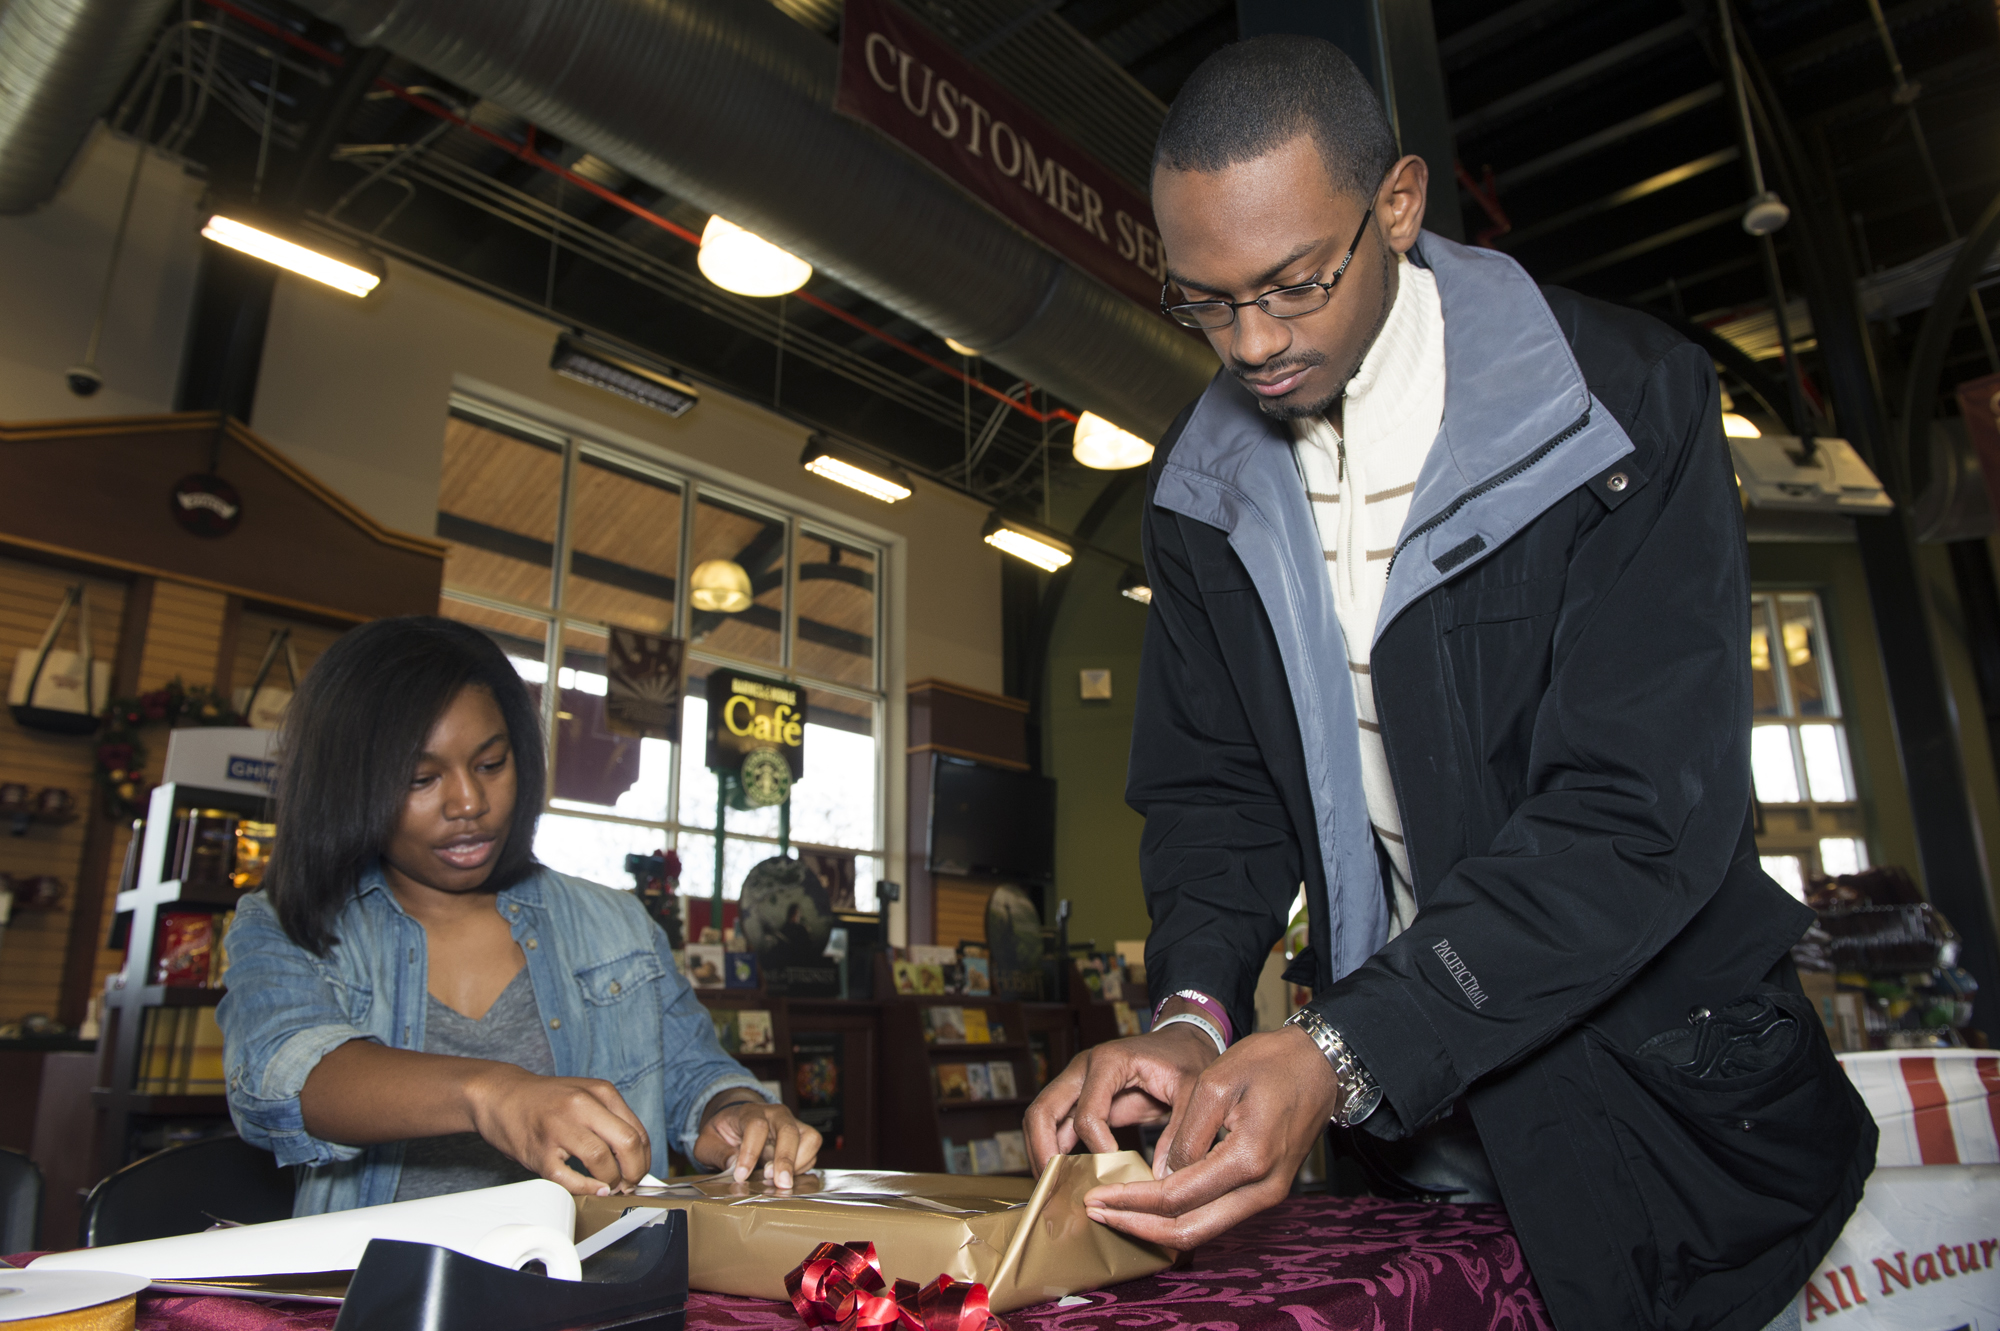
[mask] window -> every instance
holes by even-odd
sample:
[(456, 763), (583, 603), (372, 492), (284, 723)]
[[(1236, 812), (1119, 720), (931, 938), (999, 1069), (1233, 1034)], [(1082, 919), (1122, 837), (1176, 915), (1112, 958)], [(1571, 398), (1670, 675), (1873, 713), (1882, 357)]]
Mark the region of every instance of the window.
[[(437, 535), (448, 543), (442, 613), (481, 627), (502, 646), (542, 706), (552, 777), (535, 849), (542, 860), (560, 870), (613, 886), (630, 887), (623, 857), (673, 844), (682, 859), (681, 894), (691, 899), (710, 897), (719, 867), (725, 897), (736, 898), (749, 867), (789, 846), (856, 855), (856, 906), (874, 909), (874, 884), (884, 868), (880, 547), (696, 477), (681, 475), (589, 439), (562, 434), (484, 405), (455, 401), (446, 429)], [(717, 779), (704, 767), (705, 679), (716, 666), (736, 666), (788, 678), (806, 689), (805, 772), (786, 805), (746, 812), (719, 804)], [(687, 639), (687, 691), (678, 743), (613, 735), (603, 720), (609, 624)], [(732, 613), (696, 608), (681, 592), (684, 574), (711, 561), (733, 562), (749, 580), (749, 606)]]
[(1758, 592), (1751, 597), (1750, 646), (1753, 690), (1752, 775), (1762, 816), (1758, 841), (1763, 867), (1782, 885), (1802, 898), (1809, 876), (1853, 873), (1867, 866), (1864, 824), (1824, 630), (1824, 620), (1818, 597), (1806, 592)]

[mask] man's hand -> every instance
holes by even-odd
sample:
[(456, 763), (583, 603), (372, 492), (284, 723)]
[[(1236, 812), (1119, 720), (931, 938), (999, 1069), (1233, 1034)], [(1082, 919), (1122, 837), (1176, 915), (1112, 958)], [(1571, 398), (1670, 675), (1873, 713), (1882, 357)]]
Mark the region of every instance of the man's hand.
[(1189, 1079), (1173, 1102), (1171, 1123), (1155, 1150), (1155, 1182), (1097, 1187), (1085, 1196), (1087, 1215), (1113, 1228), (1179, 1252), (1195, 1248), (1287, 1196), (1299, 1167), (1338, 1105), (1340, 1085), (1324, 1055), (1305, 1032), (1289, 1025), (1275, 1032), (1247, 1036), (1216, 1058), (1198, 1076)]
[(731, 1101), (711, 1110), (702, 1124), (693, 1153), (696, 1160), (712, 1168), (731, 1168), (736, 1182), (748, 1181), (760, 1162), (764, 1164), (766, 1177), (780, 1188), (791, 1188), (795, 1174), (812, 1168), (823, 1139), (817, 1130), (798, 1121), (784, 1105), (748, 1099)]
[[(489, 1143), (530, 1170), (582, 1196), (632, 1191), (650, 1169), (651, 1149), (647, 1131), (610, 1082), (595, 1079), (538, 1076), (507, 1063), (481, 1063), (479, 1073), (465, 1087), (474, 1129)], [(568, 1163), (573, 1157), (589, 1169), (589, 1176), (576, 1172)]]
[(1031, 1155), (1037, 1174), (1055, 1157), (1070, 1152), (1080, 1141), (1093, 1153), (1119, 1150), (1112, 1133), (1114, 1128), (1161, 1121), (1178, 1102), (1183, 1092), (1218, 1056), (1214, 1042), (1198, 1029), (1183, 1022), (1146, 1035), (1117, 1040), (1083, 1051), (1041, 1091), (1026, 1113), (1025, 1126)]

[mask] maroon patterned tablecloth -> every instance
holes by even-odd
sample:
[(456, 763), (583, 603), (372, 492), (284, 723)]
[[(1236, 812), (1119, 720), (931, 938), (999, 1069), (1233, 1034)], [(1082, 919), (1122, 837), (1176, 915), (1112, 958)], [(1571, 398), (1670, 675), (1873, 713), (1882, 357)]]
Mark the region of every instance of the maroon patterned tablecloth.
[[(1431, 1206), (1361, 1198), (1301, 1197), (1283, 1203), (1196, 1252), (1189, 1267), (1097, 1292), (1077, 1306), (1040, 1305), (1007, 1315), (1013, 1331), (1392, 1331), (1549, 1331), (1550, 1324), (1503, 1209), (1491, 1205)], [(334, 1324), (337, 1308), (233, 1299), (145, 1296), (140, 1304), (139, 1331), (323, 1331)], [(798, 1331), (799, 1323), (788, 1304), (698, 1293), (690, 1299), (686, 1331)]]

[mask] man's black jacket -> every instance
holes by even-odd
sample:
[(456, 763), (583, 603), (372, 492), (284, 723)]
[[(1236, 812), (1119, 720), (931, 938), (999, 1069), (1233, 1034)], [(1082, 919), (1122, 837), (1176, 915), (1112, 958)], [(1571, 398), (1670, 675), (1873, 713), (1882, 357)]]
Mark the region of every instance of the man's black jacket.
[[(1457, 1104), (1470, 1109), (1538, 1284), (1560, 1328), (1760, 1328), (1801, 1288), (1856, 1204), (1874, 1159), (1875, 1130), (1782, 962), (1812, 917), (1761, 872), (1751, 833), (1747, 556), (1714, 375), (1706, 355), (1650, 319), (1559, 291), (1538, 292), (1512, 262), (1425, 236), (1415, 257), (1437, 276), (1446, 322), (1448, 404), (1397, 552), (1370, 664), (1420, 912), (1412, 928), (1373, 952), (1381, 927), (1357, 882), (1382, 890), (1360, 794), (1352, 706), (1316, 535), (1283, 433), (1224, 375), (1174, 425), (1151, 465), (1143, 537), (1152, 593), (1127, 798), (1147, 819), (1141, 867), (1153, 922), (1147, 962), (1155, 993), (1197, 988), (1224, 1000), (1239, 1030), (1250, 1030), (1253, 983), (1302, 883), (1311, 912), (1317, 1009), (1347, 1037), (1386, 1094), (1366, 1130), (1397, 1138)], [(1702, 1081), (1633, 1052), (1650, 1037), (1751, 993), (1776, 993), (1800, 1018), (1794, 1053), (1767, 1073)]]

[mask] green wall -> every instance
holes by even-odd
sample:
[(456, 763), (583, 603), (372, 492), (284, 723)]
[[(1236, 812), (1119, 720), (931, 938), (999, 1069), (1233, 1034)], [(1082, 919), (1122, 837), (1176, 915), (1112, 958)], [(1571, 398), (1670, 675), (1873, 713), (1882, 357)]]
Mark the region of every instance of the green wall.
[[(1150, 930), (1137, 867), (1143, 820), (1123, 802), (1138, 673), (1147, 608), (1118, 594), (1117, 584), (1127, 565), (1088, 549), (1079, 553), (1051, 639), (1046, 680), (1047, 706), (1043, 740), (1045, 769), (1058, 780), (1057, 892), (1072, 902), (1071, 940), (1093, 940), (1107, 952), (1118, 939), (1143, 939)], [(1134, 484), (1098, 530), (1091, 545), (1138, 564), (1143, 486)], [(1055, 496), (1051, 518), (1061, 529), (1070, 530), (1101, 489), (1100, 472)], [(1111, 670), (1112, 699), (1086, 702), (1079, 699), (1079, 672), (1084, 669)]]

